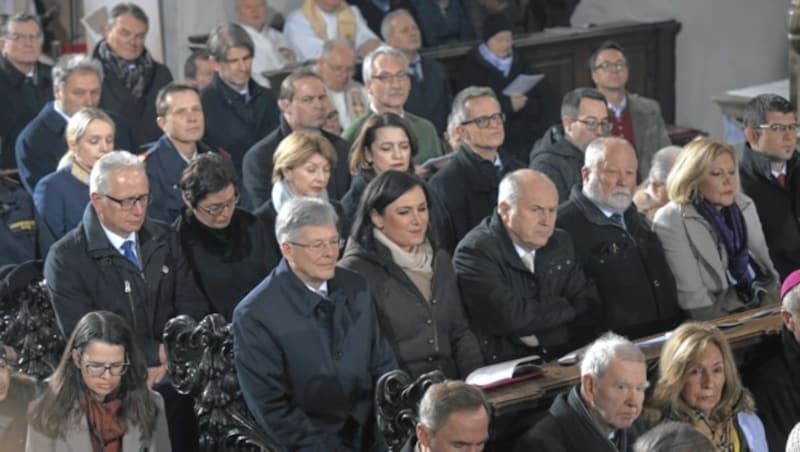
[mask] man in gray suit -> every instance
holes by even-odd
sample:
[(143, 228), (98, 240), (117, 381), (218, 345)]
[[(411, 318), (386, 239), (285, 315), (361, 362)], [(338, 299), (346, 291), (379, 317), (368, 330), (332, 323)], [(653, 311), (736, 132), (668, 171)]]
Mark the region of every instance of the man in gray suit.
[(626, 86), (629, 75), (629, 67), (621, 46), (614, 41), (606, 41), (594, 51), (589, 60), (589, 66), (592, 78), (598, 90), (605, 96), (609, 111), (609, 118), (612, 125), (612, 134), (623, 137), (633, 144), (637, 154), (639, 179), (643, 180), (647, 175), (654, 154), (660, 149), (671, 144), (661, 112), (658, 101), (627, 92)]

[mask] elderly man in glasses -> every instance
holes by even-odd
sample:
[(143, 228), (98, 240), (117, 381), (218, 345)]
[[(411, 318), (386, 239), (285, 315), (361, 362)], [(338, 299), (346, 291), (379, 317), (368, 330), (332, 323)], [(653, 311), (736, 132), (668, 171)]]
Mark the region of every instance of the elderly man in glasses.
[(199, 320), (207, 312), (207, 303), (193, 281), (173, 234), (166, 225), (146, 218), (150, 195), (144, 164), (135, 156), (124, 150), (105, 154), (93, 167), (90, 177), (91, 201), (79, 226), (53, 245), (46, 259), (44, 272), (60, 329), (67, 338), (79, 319), (92, 310), (106, 310), (118, 313), (127, 320), (147, 361), (149, 383), (154, 384), (166, 376), (166, 358), (161, 336), (165, 322), (177, 314), (188, 314)]
[(234, 357), (243, 396), (251, 413), (263, 431), (272, 435), (284, 449), (301, 451), (378, 451), (372, 397), (377, 378), (398, 367), (393, 352), (381, 333), (374, 309), (371, 304), (365, 280), (357, 274), (335, 266), (343, 242), (337, 228), (337, 216), (332, 206), (323, 200), (315, 198), (296, 198), (284, 204), (277, 216), (275, 231), (283, 258), (277, 267), (236, 306), (233, 317)]
[(592, 79), (598, 89), (605, 97), (611, 114), (609, 118), (612, 125), (611, 134), (624, 138), (634, 146), (638, 160), (638, 176), (641, 181), (647, 176), (654, 154), (660, 149), (671, 144), (658, 101), (627, 92), (626, 86), (629, 75), (629, 67), (622, 48), (617, 42), (606, 41), (593, 52), (589, 59), (589, 67)]
[(597, 89), (582, 87), (569, 92), (564, 96), (561, 106), (561, 124), (553, 126), (535, 144), (530, 156), (530, 167), (547, 175), (555, 183), (560, 203), (567, 201), (572, 186), (581, 184), (581, 169), (584, 163), (584, 152), (591, 141), (610, 132), (611, 126), (605, 97)]
[(452, 121), (457, 124), (455, 130), (461, 139), (461, 147), (453, 156), (450, 163), (434, 175), (430, 181), (430, 188), (441, 198), (449, 216), (452, 228), (450, 237), (439, 237), (443, 247), (450, 249), (449, 245), (458, 243), (468, 232), (492, 212), (496, 204), (499, 184), (504, 175), (523, 166), (500, 149), (505, 139), (504, 118), (500, 105), (493, 91), (486, 87), (468, 87), (458, 93), (453, 102)]
[(560, 206), (556, 225), (568, 232), (573, 239), (577, 256), (586, 273), (596, 284), (603, 304), (602, 317), (595, 319), (601, 330), (611, 330), (632, 338), (636, 338), (672, 329), (683, 319), (678, 305), (676, 284), (659, 239), (632, 201), (636, 186), (637, 160), (632, 146), (622, 137), (600, 137), (591, 142), (585, 152), (585, 161), (581, 172), (583, 188), (573, 187), (569, 200)]
[(742, 189), (755, 203), (772, 260), (782, 279), (800, 266), (800, 207), (797, 201), (800, 196), (800, 175), (797, 170), (800, 162), (796, 152), (797, 130), (798, 126), (794, 107), (790, 101), (776, 94), (765, 94), (753, 98), (744, 109), (745, 137), (747, 141), (744, 147), (740, 164), (740, 174)]

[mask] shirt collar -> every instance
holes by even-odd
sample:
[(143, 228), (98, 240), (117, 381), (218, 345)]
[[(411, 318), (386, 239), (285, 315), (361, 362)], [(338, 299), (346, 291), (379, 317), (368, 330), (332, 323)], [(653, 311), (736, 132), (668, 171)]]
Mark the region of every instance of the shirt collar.
[(320, 295), (323, 297), (327, 298), (328, 294), (329, 294), (328, 287), (328, 283), (329, 282), (325, 281), (317, 288), (315, 288), (305, 283), (306, 282), (303, 283), (308, 289), (316, 294)]
[(530, 251), (520, 246), (514, 242), (512, 241), (515, 250), (521, 259), (525, 255), (529, 253), (530, 253), (533, 258), (535, 259), (536, 253), (536, 249), (530, 250)]
[(55, 111), (68, 122), (70, 118), (61, 108), (58, 103), (59, 102), (53, 102), (53, 107), (54, 111)]
[(612, 111), (615, 116), (615, 117), (620, 118), (627, 106), (627, 96), (625, 96), (622, 101), (618, 106), (614, 106), (611, 102), (607, 102), (607, 105), (610, 111)]
[(778, 178), (779, 175), (786, 175), (786, 163), (784, 163), (782, 167), (779, 171), (775, 171), (771, 169), (770, 170), (771, 173), (773, 177)]
[[(379, 110), (376, 107), (371, 99), (370, 98), (369, 107), (370, 105), (370, 109), (375, 115), (381, 114)], [(399, 115), (400, 117), (405, 118), (405, 113), (402, 109)]]
[(118, 250), (122, 254), (121, 248), (124, 243), (129, 240), (133, 242), (135, 246), (137, 240), (136, 233), (131, 233), (126, 237), (122, 237), (113, 232), (107, 228), (100, 221), (100, 226), (101, 226), (106, 236), (114, 248)]

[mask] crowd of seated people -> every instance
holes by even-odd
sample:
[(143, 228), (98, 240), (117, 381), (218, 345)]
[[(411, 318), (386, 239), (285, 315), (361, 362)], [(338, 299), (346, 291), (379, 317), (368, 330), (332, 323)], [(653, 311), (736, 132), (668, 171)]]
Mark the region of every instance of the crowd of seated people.
[[(562, 98), (559, 124), (542, 124), (541, 90), (508, 94), (504, 89), (518, 74), (531, 72), (512, 45), (516, 25), (508, 11), (486, 15), (476, 31), (457, 0), (437, 4), (437, 11), (462, 11), (458, 17), (422, 17), (430, 7), (418, 1), (345, 3), (341, 0), (304, 0), (286, 12), (282, 35), (265, 0), (237, 0), (237, 20), (212, 29), (206, 49), (191, 56), (190, 81), (177, 81), (143, 46), (149, 22), (141, 7), (126, 2), (111, 8), (108, 31), (91, 56), (67, 56), (51, 68), (40, 63), (41, 28), (35, 16), (13, 15), (1, 30), (6, 45), (0, 60), (0, 92), (12, 107), (0, 114), (0, 165), (19, 168), (22, 186), (0, 173), (0, 264), (43, 258), (46, 285), (61, 333), (70, 342), (59, 366), (32, 406), (27, 422), (28, 450), (64, 448), (109, 452), (123, 449), (198, 450), (192, 398), (173, 389), (162, 331), (171, 317), (221, 314), (230, 324), (239, 387), (255, 424), (286, 450), (384, 450), (375, 422), (374, 391), (380, 375), (399, 368), (415, 378), (436, 369), (452, 380), (464, 379), (477, 367), (536, 354), (549, 361), (584, 346), (579, 385), (556, 398), (546, 415), (519, 439), (519, 450), (648, 450), (710, 441), (717, 450), (752, 451), (781, 450), (800, 415), (800, 399), (795, 382), (800, 338), (800, 262), (794, 249), (800, 242), (800, 174), (795, 149), (798, 126), (792, 103), (776, 95), (759, 96), (746, 106), (744, 153), (715, 138), (698, 138), (682, 148), (669, 148), (658, 103), (626, 91), (629, 67), (622, 46), (606, 42), (592, 52), (587, 71), (596, 87), (576, 87)], [(479, 450), (486, 445), (491, 411), (483, 395), (472, 386), (451, 382), (431, 388), (420, 406), (419, 423), (408, 450), (439, 452), (453, 443)], [(728, 342), (707, 320), (779, 304), (783, 329), (740, 377)], [(35, 398), (20, 389), (3, 398), (3, 386), (34, 384), (14, 377), (13, 356), (0, 362), (0, 413), (18, 411), (0, 418), (0, 439), (19, 448), (25, 442), (19, 409)], [(423, 43), (479, 36), (457, 77), (459, 92), (452, 92), (441, 64), (419, 54)], [(656, 377), (648, 382), (645, 357), (631, 340), (671, 330)], [(302, 62), (274, 88), (263, 72)], [(362, 57), (363, 86), (352, 78), (357, 57)]]

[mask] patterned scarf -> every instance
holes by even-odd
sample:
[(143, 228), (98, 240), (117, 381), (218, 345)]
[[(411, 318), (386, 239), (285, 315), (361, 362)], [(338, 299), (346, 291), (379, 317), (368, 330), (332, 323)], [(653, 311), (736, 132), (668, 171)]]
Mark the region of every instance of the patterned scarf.
[(97, 51), (97, 55), (101, 62), (104, 70), (106, 74), (113, 73), (136, 99), (141, 98), (144, 93), (147, 82), (151, 77), (156, 67), (146, 48), (143, 52), (136, 60), (126, 60), (116, 56), (104, 39), (98, 44)]
[(689, 424), (696, 430), (713, 442), (717, 452), (740, 452), (744, 450), (736, 428), (734, 424), (734, 419), (731, 418), (726, 421), (715, 422), (707, 418), (701, 412), (695, 412), (693, 417), (689, 420)]
[(108, 396), (105, 401), (101, 402), (94, 399), (91, 395), (86, 394), (86, 411), (91, 440), (93, 448), (93, 452), (120, 452), (122, 449), (122, 439), (125, 433), (126, 428), (119, 416), (119, 412), (121, 408), (121, 401), (118, 396), (112, 395)]
[(728, 270), (737, 283), (749, 286), (753, 279), (749, 271), (750, 258), (747, 246), (747, 228), (741, 211), (736, 203), (729, 206), (718, 209), (703, 199), (699, 199), (693, 203), (698, 212), (711, 224), (724, 246), (728, 256)]
[[(338, 25), (338, 33), (337, 38), (349, 40), (355, 47), (356, 20), (352, 8), (344, 0), (336, 13)], [(328, 36), (325, 22), (316, 6), (315, 0), (305, 0), (302, 7), (303, 13), (308, 20), (316, 36), (323, 41), (327, 41), (330, 39)]]

